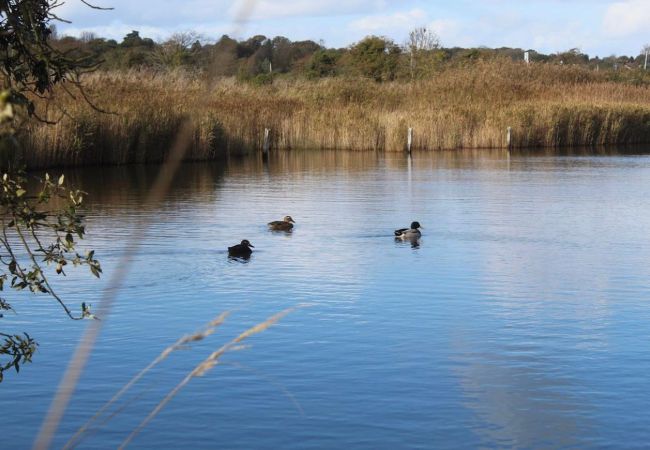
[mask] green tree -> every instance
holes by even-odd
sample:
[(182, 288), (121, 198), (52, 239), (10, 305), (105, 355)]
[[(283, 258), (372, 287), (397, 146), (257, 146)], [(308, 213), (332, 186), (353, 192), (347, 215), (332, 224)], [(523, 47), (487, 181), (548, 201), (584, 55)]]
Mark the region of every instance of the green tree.
[(323, 49), (315, 52), (311, 57), (307, 65), (306, 73), (309, 78), (316, 78), (334, 76), (337, 74), (337, 64), (340, 54), (334, 50), (327, 50)]
[(238, 44), (236, 40), (224, 34), (207, 52), (207, 57), (209, 60), (207, 65), (210, 75), (217, 76), (232, 76), (237, 74), (238, 50)]
[(391, 40), (386, 38), (374, 36), (368, 36), (353, 46), (350, 50), (350, 54), (352, 58), (352, 64), (360, 75), (379, 81), (387, 81), (392, 80), (396, 77), (401, 49)]

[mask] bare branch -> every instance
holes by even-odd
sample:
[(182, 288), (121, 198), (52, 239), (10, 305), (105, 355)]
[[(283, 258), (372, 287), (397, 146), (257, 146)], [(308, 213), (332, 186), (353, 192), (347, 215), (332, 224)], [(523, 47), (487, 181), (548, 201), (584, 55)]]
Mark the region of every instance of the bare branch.
[(112, 7), (101, 7), (94, 5), (91, 4), (85, 0), (79, 0), (83, 3), (89, 7), (93, 9), (100, 10), (114, 10), (114, 8)]

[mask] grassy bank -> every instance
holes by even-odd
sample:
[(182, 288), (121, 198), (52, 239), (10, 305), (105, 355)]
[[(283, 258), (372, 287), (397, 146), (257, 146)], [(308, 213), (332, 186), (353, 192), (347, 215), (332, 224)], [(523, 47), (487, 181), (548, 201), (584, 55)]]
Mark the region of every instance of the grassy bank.
[(335, 78), (316, 81), (277, 80), (271, 85), (255, 86), (230, 79), (210, 80), (190, 77), (181, 73), (161, 74), (137, 72), (129, 73), (97, 73), (86, 77), (85, 84), (96, 104), (118, 114), (102, 114), (60, 93), (55, 105), (49, 105), (47, 112), (49, 119), (59, 118), (61, 108), (67, 112), (56, 125), (32, 124), (22, 136), (26, 161), (30, 167), (107, 163), (152, 162), (161, 160), (184, 116), (189, 117), (196, 128), (189, 159), (210, 159), (223, 155), (257, 151), (261, 148), (264, 128), (271, 128), (272, 147), (404, 151), (408, 127), (414, 127), (414, 149), (498, 148), (506, 146), (506, 128), (512, 127), (513, 147), (552, 147), (650, 143), (650, 87), (641, 81), (612, 81), (610, 76), (579, 67), (523, 64), (491, 61), (464, 67), (449, 67), (427, 81), (379, 83), (367, 80)]

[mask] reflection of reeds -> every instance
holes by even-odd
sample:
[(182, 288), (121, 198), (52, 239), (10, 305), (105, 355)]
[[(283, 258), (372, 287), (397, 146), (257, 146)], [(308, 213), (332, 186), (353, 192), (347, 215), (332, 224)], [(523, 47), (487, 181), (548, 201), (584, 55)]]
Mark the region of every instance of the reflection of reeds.
[[(51, 442), (74, 391), (105, 321), (92, 321), (88, 326), (82, 338), (73, 355), (35, 441), (34, 449), (46, 449), (50, 447)], [(139, 215), (140, 223), (128, 240), (126, 247), (127, 251), (121, 259), (100, 299), (97, 315), (103, 318), (108, 317), (115, 299), (115, 294), (123, 284), (130, 270), (134, 256), (146, 236), (150, 219), (145, 215)], [(156, 205), (163, 199), (182, 160), (190, 144), (191, 130), (188, 121), (183, 121), (165, 162), (161, 167), (155, 182), (150, 191), (146, 201), (147, 205)]]
[[(79, 380), (101, 330), (101, 321), (93, 321), (96, 325), (91, 325), (84, 334), (70, 361), (67, 369), (54, 397), (34, 444), (35, 449), (48, 449)], [(168, 154), (159, 154), (155, 161), (164, 162), (147, 197), (148, 203), (157, 203), (164, 197), (172, 183), (175, 174), (181, 162), (186, 159), (188, 150), (194, 147), (191, 142), (189, 122), (183, 114), (174, 116), (176, 127), (166, 131), (174, 131), (169, 141), (173, 143)], [(129, 246), (109, 284), (109, 288), (105, 289), (100, 301), (100, 311), (106, 316), (110, 313), (117, 289), (121, 286), (129, 272), (134, 255), (146, 233), (149, 224), (147, 219), (143, 219), (140, 227), (132, 234)], [(70, 142), (64, 142), (68, 146), (62, 161), (56, 161), (51, 155), (57, 148), (45, 146), (39, 156), (41, 164), (35, 163), (28, 158), (24, 160), (30, 167), (51, 166), (55, 164), (71, 165), (78, 164), (70, 150), (83, 148), (83, 141), (74, 141), (75, 146), (69, 146)], [(256, 0), (244, 0), (240, 7), (236, 18), (238, 27), (243, 27), (256, 5)], [(82, 116), (72, 117), (68, 109), (70, 105), (55, 105), (62, 114), (61, 118), (68, 117), (74, 122)], [(86, 102), (81, 104), (97, 113), (101, 111), (90, 100), (82, 89), (82, 95)], [(128, 161), (104, 161), (110, 163), (134, 161), (130, 157), (138, 146), (136, 142), (135, 147), (129, 147)], [(51, 93), (46, 100), (46, 111), (49, 111), (49, 101), (55, 97)], [(113, 9), (93, 6), (83, 0), (81, 1), (93, 9)], [(98, 133), (86, 133), (93, 140), (98, 139)], [(57, 136), (62, 122), (57, 118), (56, 130)], [(36, 148), (28, 147), (27, 155), (33, 155)], [(135, 136), (149, 135), (138, 129)], [(27, 131), (27, 137), (37, 130), (33, 128)], [(81, 105), (74, 99), (73, 107)], [(72, 96), (64, 96), (69, 102)], [(87, 162), (83, 157), (81, 164)], [(218, 317), (215, 321), (224, 320)], [(54, 144), (58, 143), (55, 137)]]
[(179, 339), (173, 344), (165, 349), (149, 364), (132, 378), (81, 427), (69, 440), (63, 448), (66, 449), (72, 448), (78, 444), (90, 425), (92, 425), (100, 416), (118, 400), (136, 383), (148, 372), (168, 357), (173, 352), (185, 348), (187, 344), (202, 340), (214, 333), (216, 328), (224, 322), (229, 313), (224, 312), (207, 324), (205, 328), (190, 335), (184, 336)]
[(28, 150), (25, 157), (29, 166), (105, 163), (154, 162), (164, 159), (165, 142), (173, 137), (183, 117), (190, 117), (193, 125), (192, 143), (187, 159), (211, 159), (227, 154), (248, 152), (261, 148), (264, 128), (271, 128), (273, 145), (277, 148), (306, 148), (404, 150), (407, 127), (414, 127), (414, 149), (499, 148), (505, 147), (506, 127), (512, 127), (514, 147), (550, 147), (640, 143), (650, 141), (650, 90), (645, 86), (607, 80), (604, 75), (581, 68), (546, 65), (529, 66), (505, 61), (479, 62), (469, 67), (448, 67), (430, 79), (411, 83), (399, 82), (379, 84), (366, 80), (339, 78), (316, 81), (278, 80), (271, 86), (256, 87), (226, 79), (211, 82), (179, 72), (167, 73), (96, 73), (86, 77), (86, 87), (97, 103), (115, 110), (119, 115), (102, 115), (83, 105), (69, 104), (63, 96), (60, 101), (73, 118), (64, 117), (56, 126), (36, 124), (22, 137)]
[(205, 375), (210, 370), (218, 363), (219, 358), (229, 351), (237, 350), (239, 348), (238, 344), (249, 337), (265, 330), (276, 323), (288, 314), (297, 308), (293, 307), (284, 310), (270, 317), (265, 321), (250, 328), (212, 353), (203, 361), (199, 364), (177, 385), (166, 395), (150, 413), (133, 431), (122, 443), (119, 448), (125, 448), (132, 440), (166, 405), (192, 378)]

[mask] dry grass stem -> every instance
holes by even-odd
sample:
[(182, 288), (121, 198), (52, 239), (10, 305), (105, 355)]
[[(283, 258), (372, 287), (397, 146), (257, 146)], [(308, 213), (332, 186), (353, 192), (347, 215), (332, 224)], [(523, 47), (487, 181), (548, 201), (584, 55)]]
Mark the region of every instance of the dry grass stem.
[(179, 339), (173, 344), (165, 349), (152, 361), (143, 369), (134, 376), (79, 429), (68, 441), (63, 448), (64, 450), (72, 448), (79, 444), (87, 430), (93, 423), (103, 415), (105, 411), (113, 405), (118, 400), (136, 383), (147, 373), (156, 366), (163, 361), (173, 352), (185, 348), (187, 344), (202, 340), (213, 334), (218, 326), (222, 324), (230, 313), (225, 311), (207, 324), (202, 330), (198, 331), (193, 334), (184, 336)]
[[(34, 443), (34, 449), (45, 450), (49, 448), (56, 431), (74, 391), (103, 325), (106, 320), (90, 322), (70, 362)], [(108, 318), (116, 294), (122, 286), (131, 268), (133, 259), (145, 237), (148, 229), (149, 222), (146, 215), (140, 215), (140, 222), (128, 241), (126, 247), (126, 251), (114, 272), (100, 299), (97, 315), (102, 318)], [(157, 178), (147, 197), (147, 205), (157, 205), (167, 192), (173, 177), (190, 145), (192, 137), (191, 127), (188, 121), (184, 120), (180, 125), (176, 138), (165, 163), (161, 168)]]
[(123, 450), (144, 428), (172, 399), (193, 378), (205, 375), (211, 369), (217, 364), (220, 357), (227, 352), (232, 350), (237, 347), (242, 341), (255, 334), (260, 333), (276, 323), (288, 314), (301, 306), (286, 309), (268, 318), (267, 320), (248, 329), (232, 340), (227, 343), (211, 354), (202, 362), (198, 365), (176, 386), (167, 394), (141, 423), (134, 430), (122, 443), (119, 448)]

